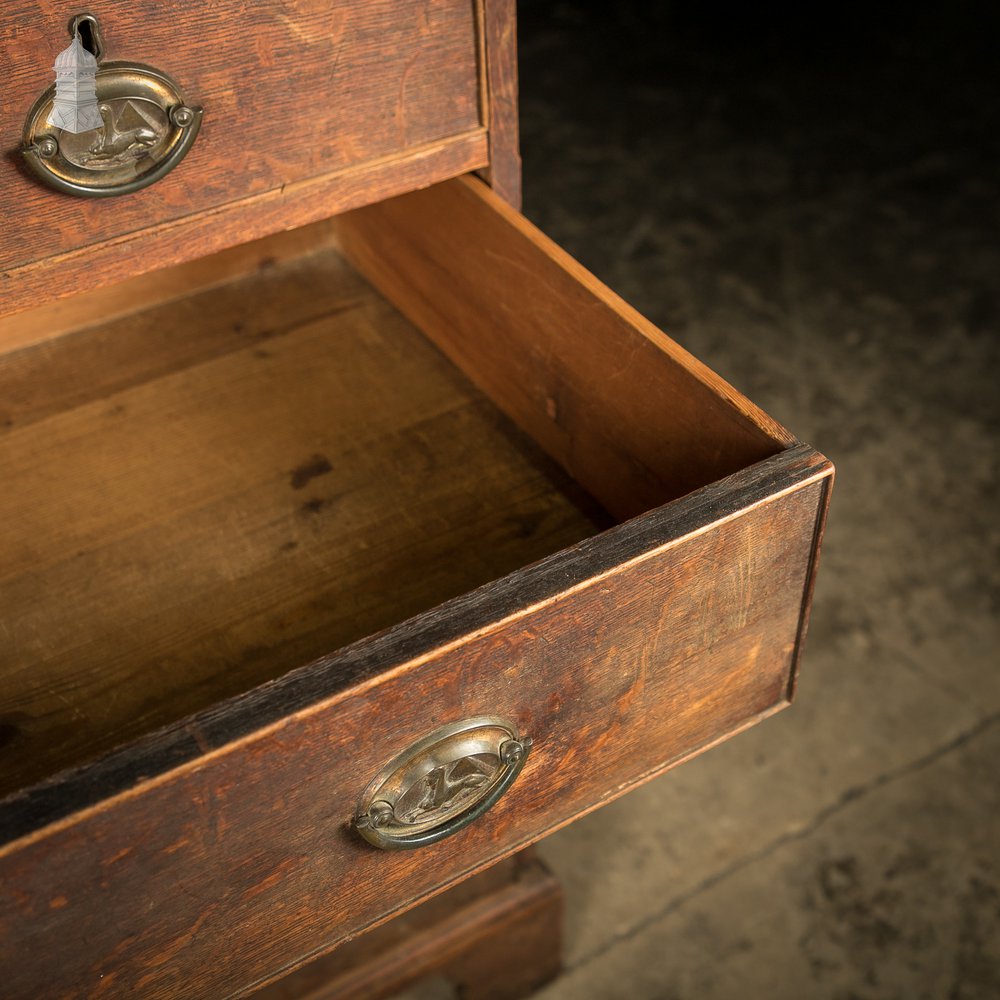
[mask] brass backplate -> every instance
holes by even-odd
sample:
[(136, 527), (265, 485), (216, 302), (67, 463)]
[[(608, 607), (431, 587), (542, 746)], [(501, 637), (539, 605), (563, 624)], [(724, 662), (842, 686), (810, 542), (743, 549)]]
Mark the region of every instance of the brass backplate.
[(163, 72), (135, 62), (107, 62), (96, 71), (96, 89), (103, 127), (76, 135), (47, 123), (55, 99), (55, 85), (49, 87), (33, 105), (25, 122), (22, 151), (27, 165), (38, 178), (59, 191), (77, 196), (100, 198), (132, 193), (160, 179), (184, 157), (199, 132), (203, 109), (189, 106), (179, 86)]
[(520, 738), (512, 723), (493, 717), (478, 717), (439, 727), (389, 762), (363, 792), (354, 817), (354, 826), (363, 837), (376, 847), (394, 850), (429, 845), (454, 834), (484, 814), (510, 786), (518, 774), (530, 749), (531, 739)]

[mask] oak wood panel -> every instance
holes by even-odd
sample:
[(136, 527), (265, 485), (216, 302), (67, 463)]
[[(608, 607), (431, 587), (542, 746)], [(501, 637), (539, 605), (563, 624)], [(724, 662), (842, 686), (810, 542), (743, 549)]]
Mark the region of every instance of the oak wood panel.
[(0, 568), (0, 793), (6, 794), (280, 674), (592, 534), (598, 528), (575, 487), (330, 249), (264, 268), (236, 282), (0, 358), (0, 481)]
[[(23, 836), (0, 850), (0, 939), (7, 943), (0, 970), (9, 998), (34, 997), (42, 980), (56, 996), (212, 997), (237, 996), (525, 844), (784, 705), (794, 664), (801, 607), (813, 563), (818, 513), (825, 504), (830, 464), (805, 447), (794, 448), (349, 649), (129, 749), (0, 806), (0, 827)], [(360, 789), (388, 758), (443, 721), (487, 713), (508, 716), (536, 742), (516, 785), (483, 820), (438, 847), (392, 855), (370, 848), (346, 827)]]
[[(49, 301), (129, 279), (161, 267), (174, 265), (273, 233), (323, 220), (338, 212), (474, 170), (488, 163), (486, 129), (478, 128), (455, 138), (425, 145), (344, 170), (299, 181), (210, 210), (128, 232), (104, 242), (63, 253), (11, 270), (0, 269), (0, 316), (22, 311)], [(159, 185), (131, 197), (139, 198)]]
[[(107, 324), (114, 320), (150, 309), (163, 303), (187, 299), (207, 289), (234, 281), (246, 275), (270, 269), (275, 264), (300, 257), (335, 243), (332, 226), (328, 219), (310, 225), (250, 241), (198, 260), (150, 272), (115, 284), (46, 303), (12, 315), (0, 316), (0, 355), (36, 345), (91, 326)], [(0, 390), (0, 401), (6, 397)]]
[(615, 516), (628, 518), (773, 454), (792, 442), (791, 435), (633, 310), (476, 178), (461, 178), (348, 213), (335, 221), (347, 257), (517, 423)]
[[(480, 126), (474, 13), (469, 0), (330, 0), (270, 0), (249, 4), (241, 0), (173, 0), (105, 0), (88, 8), (100, 19), (107, 57), (149, 63), (178, 79), (191, 101), (205, 106), (204, 129), (184, 163), (170, 177), (135, 195), (96, 203), (55, 194), (16, 169), (16, 156), (0, 159), (0, 268), (9, 269), (77, 247), (95, 244), (132, 231), (476, 129)], [(4, 113), (0, 120), (0, 150), (16, 151), (25, 115), (39, 93), (51, 83), (53, 58), (68, 44), (66, 22), (73, 9), (43, 0), (8, 0), (0, 33), (0, 65), (4, 66)]]
[(337, 949), (331, 954), (253, 995), (255, 1000), (376, 1000), (390, 996), (431, 975), (441, 975), (453, 983), (464, 1000), (523, 1000), (560, 972), (563, 898), (561, 886), (530, 847)]
[(516, 25), (516, 0), (480, 0), (482, 7), (480, 16), (483, 26), (488, 131), (489, 135), (490, 165), (482, 174), (495, 192), (515, 209), (520, 209), (522, 172), (519, 145), (519, 125)]

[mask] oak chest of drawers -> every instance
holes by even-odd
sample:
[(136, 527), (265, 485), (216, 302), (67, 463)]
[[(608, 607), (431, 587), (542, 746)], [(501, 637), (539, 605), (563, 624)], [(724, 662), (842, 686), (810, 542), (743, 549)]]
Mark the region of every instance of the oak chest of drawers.
[(22, 165), (24, 115), (46, 86), (75, 8), (17, 0), (0, 29), (0, 61), (6, 76), (0, 178), (0, 973), (5, 997), (239, 997), (785, 706), (792, 698), (833, 468), (607, 290), (519, 214), (514, 15), (510, 0), (270, 0), (257, 4), (107, 0), (94, 8), (105, 52), (167, 71), (204, 115), (201, 131), (176, 169), (138, 192), (92, 200), (50, 190)]

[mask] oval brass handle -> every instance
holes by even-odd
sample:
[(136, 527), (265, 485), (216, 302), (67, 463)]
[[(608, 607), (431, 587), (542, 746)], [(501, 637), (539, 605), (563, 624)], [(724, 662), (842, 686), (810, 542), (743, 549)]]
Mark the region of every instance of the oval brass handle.
[(203, 109), (189, 105), (180, 87), (167, 75), (144, 64), (125, 62), (102, 63), (103, 48), (96, 19), (90, 14), (75, 16), (70, 25), (71, 45), (55, 59), (56, 82), (43, 92), (30, 110), (25, 123), (21, 151), (30, 171), (47, 185), (63, 193), (90, 198), (104, 198), (138, 191), (165, 176), (185, 157), (199, 133)]
[(478, 717), (438, 728), (392, 760), (366, 788), (360, 799), (354, 818), (354, 826), (368, 842), (382, 849), (409, 849), (436, 843), (461, 830), (486, 813), (513, 784), (529, 755), (531, 739), (519, 737), (513, 724), (491, 717)]

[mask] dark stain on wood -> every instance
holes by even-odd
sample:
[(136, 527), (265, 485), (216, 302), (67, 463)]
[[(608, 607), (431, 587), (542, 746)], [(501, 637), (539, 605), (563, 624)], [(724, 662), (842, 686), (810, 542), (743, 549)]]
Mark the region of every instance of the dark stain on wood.
[(21, 728), (18, 722), (12, 721), (11, 717), (7, 716), (0, 716), (0, 750), (17, 740), (21, 733)]
[(317, 514), (330, 505), (331, 499), (316, 497), (305, 501), (299, 508), (302, 513), (306, 515), (313, 515)]
[(329, 459), (324, 455), (316, 454), (293, 470), (290, 479), (291, 487), (296, 490), (301, 490), (312, 480), (327, 474), (333, 471)]

